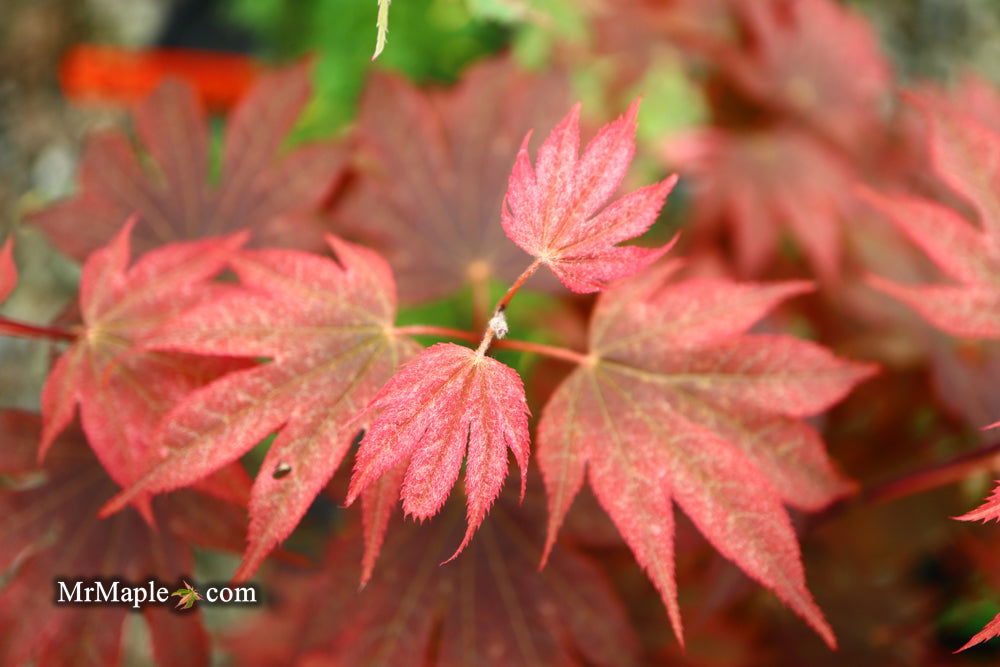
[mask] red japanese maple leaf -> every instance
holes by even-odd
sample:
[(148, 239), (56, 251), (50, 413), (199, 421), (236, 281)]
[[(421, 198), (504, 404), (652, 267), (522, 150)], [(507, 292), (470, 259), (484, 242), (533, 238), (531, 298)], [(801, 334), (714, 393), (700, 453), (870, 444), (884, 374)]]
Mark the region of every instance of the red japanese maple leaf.
[(150, 252), (130, 267), (130, 236), (136, 223), (134, 218), (125, 225), (110, 245), (91, 254), (83, 268), (79, 298), (82, 318), (77, 339), (57, 361), (47, 379), (41, 397), (44, 425), (39, 454), (43, 457), (57, 434), (69, 425), (79, 404), (82, 425), (92, 447), (110, 476), (125, 487), (133, 483), (164, 454), (151, 437), (163, 415), (188, 393), (229, 371), (246, 365), (235, 360), (139, 349), (146, 339), (173, 318), (230, 288), (209, 282), (246, 238), (244, 233), (225, 238), (171, 244)]
[[(94, 517), (101, 501), (117, 488), (90, 452), (82, 433), (74, 428), (56, 440), (43, 467), (38, 467), (35, 456), (41, 429), (39, 417), (19, 411), (0, 412), (0, 440), (5, 446), (0, 471), (9, 481), (0, 492), (0, 569), (10, 576), (0, 591), (0, 664), (63, 664), (70, 655), (85, 664), (114, 665), (121, 661), (123, 623), (130, 614), (129, 607), (53, 607), (53, 580), (112, 578), (139, 583), (153, 578), (171, 582), (191, 573), (194, 564), (190, 544), (237, 551), (243, 540), (245, 513), (243, 508), (250, 481), (239, 466), (227, 471), (225, 485), (236, 490), (224, 501), (189, 489), (157, 501), (152, 508), (159, 527), (154, 531), (133, 511), (100, 522)], [(141, 610), (150, 631), (154, 655), (160, 664), (204, 664), (210, 659), (210, 642), (198, 612), (181, 617), (164, 608), (148, 605)]]
[(906, 303), (934, 325), (953, 335), (965, 337), (1000, 338), (1000, 182), (1000, 135), (973, 118), (947, 105), (923, 98), (922, 107), (931, 127), (931, 159), (936, 174), (955, 191), (972, 204), (979, 218), (978, 225), (950, 208), (933, 201), (901, 194), (884, 194), (862, 187), (862, 195), (919, 246), (943, 273), (959, 284), (912, 286), (899, 284), (879, 277), (871, 278), (874, 286)]
[(461, 558), (442, 568), (437, 567), (464, 532), (461, 501), (455, 496), (429, 525), (397, 522), (390, 531), (383, 558), (370, 583), (359, 593), (357, 586), (361, 545), (356, 524), (351, 526), (331, 544), (321, 572), (280, 571), (266, 583), (277, 599), (273, 610), (254, 624), (242, 629), (228, 642), (241, 664), (262, 665), (287, 664), (289, 655), (277, 647), (294, 647), (297, 658), (315, 664), (482, 665), (631, 665), (639, 663), (637, 639), (622, 605), (595, 562), (573, 547), (562, 547), (542, 573), (536, 567), (543, 532), (541, 492), (531, 488), (521, 507), (514, 489), (508, 489)]
[(737, 267), (744, 277), (759, 276), (778, 255), (783, 227), (797, 241), (817, 274), (827, 279), (837, 277), (839, 270), (842, 241), (842, 220), (850, 209), (850, 188), (853, 170), (840, 156), (807, 134), (787, 126), (776, 126), (758, 131), (702, 130), (672, 137), (663, 145), (663, 154), (668, 164), (690, 174), (694, 201), (695, 235), (714, 240), (721, 225), (730, 235)]
[(400, 494), (406, 514), (424, 520), (439, 512), (457, 478), (468, 449), (465, 485), (468, 507), (468, 529), (453, 558), (465, 548), (499, 493), (508, 470), (507, 449), (512, 451), (520, 469), (523, 497), (529, 456), (528, 411), (523, 384), (515, 370), (477, 351), (446, 342), (430, 347), (402, 366), (378, 393), (364, 412), (374, 416), (361, 443), (346, 504), (350, 505), (370, 484), (399, 466), (405, 466)]
[(509, 181), (501, 216), (504, 231), (517, 245), (550, 268), (564, 285), (573, 291), (583, 293), (600, 291), (609, 281), (631, 275), (664, 254), (671, 244), (656, 249), (614, 245), (644, 233), (655, 220), (677, 178), (672, 176), (659, 183), (642, 188), (601, 209), (619, 186), (632, 159), (638, 104), (636, 100), (623, 116), (602, 128), (579, 157), (579, 104), (555, 127), (540, 147), (534, 169), (529, 159), (526, 138), (517, 156)]
[(0, 304), (4, 301), (14, 289), (17, 281), (17, 272), (13, 257), (13, 237), (9, 237), (0, 250)]
[(879, 126), (875, 110), (890, 85), (890, 72), (868, 20), (833, 0), (750, 0), (733, 3), (743, 23), (745, 39), (739, 46), (719, 49), (714, 56), (732, 82), (763, 107), (774, 110), (848, 146), (858, 147)]
[(310, 95), (308, 67), (305, 63), (264, 75), (233, 113), (226, 130), (221, 163), (221, 178), (217, 186), (210, 185), (209, 127), (194, 90), (178, 80), (167, 80), (134, 112), (135, 128), (153, 164), (146, 168), (123, 133), (113, 130), (96, 134), (89, 139), (82, 161), (79, 193), (32, 216), (58, 248), (79, 259), (108, 242), (126, 216), (139, 213), (135, 244), (140, 252), (170, 241), (219, 235), (245, 228), (254, 228), (256, 241), (315, 247), (322, 244), (319, 230), (304, 228), (285, 216), (314, 207), (329, 190), (340, 173), (345, 159), (344, 146), (325, 142), (303, 147), (277, 158), (280, 147)]
[(533, 127), (552, 125), (557, 119), (552, 110), (566, 107), (567, 84), (564, 76), (535, 76), (522, 72), (507, 58), (486, 61), (469, 69), (455, 88), (422, 92), (397, 75), (375, 74), (369, 81), (359, 110), (358, 129), (360, 148), (359, 181), (333, 212), (343, 233), (369, 241), (385, 253), (398, 279), (401, 300), (409, 303), (448, 295), (471, 281), (493, 277), (512, 281), (523, 267), (523, 255), (505, 236), (497, 221), (512, 158), (524, 133)]
[(247, 548), (236, 578), (250, 577), (270, 551), (291, 532), (343, 459), (362, 423), (354, 419), (387, 380), (398, 362), (414, 353), (415, 343), (393, 332), (396, 303), (394, 282), (387, 263), (372, 251), (329, 236), (336, 260), (292, 250), (248, 250), (230, 261), (246, 290), (233, 292), (175, 319), (146, 345), (173, 353), (189, 353), (269, 358), (270, 362), (231, 374), (190, 395), (167, 414), (151, 440), (167, 453), (160, 463), (101, 510), (104, 515), (119, 510), (131, 499), (143, 493), (157, 493), (187, 486), (240, 457), (272, 432), (281, 431), (269, 450), (253, 487), (249, 508), (251, 519)]
[(538, 432), (538, 455), (550, 500), (548, 555), (562, 520), (587, 475), (595, 494), (660, 592), (678, 638), (682, 637), (673, 562), (673, 503), (678, 503), (715, 548), (755, 579), (773, 590), (833, 646), (833, 634), (807, 590), (797, 540), (782, 503), (817, 510), (851, 487), (828, 462), (819, 434), (800, 418), (816, 414), (844, 396), (853, 385), (873, 372), (871, 366), (839, 360), (820, 346), (783, 335), (746, 335), (747, 329), (782, 300), (810, 289), (809, 283), (743, 284), (711, 279), (695, 279), (670, 286), (663, 282), (678, 266), (670, 263), (647, 271), (601, 295), (591, 323), (588, 363), (579, 366), (563, 383), (543, 410)]

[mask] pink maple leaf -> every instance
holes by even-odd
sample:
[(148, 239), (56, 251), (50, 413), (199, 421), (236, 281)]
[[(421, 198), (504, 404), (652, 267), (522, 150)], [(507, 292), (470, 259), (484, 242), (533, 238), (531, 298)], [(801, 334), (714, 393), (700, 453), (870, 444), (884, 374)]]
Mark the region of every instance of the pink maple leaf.
[(558, 529), (585, 479), (662, 595), (678, 639), (683, 637), (674, 572), (674, 502), (680, 506), (716, 549), (782, 598), (833, 647), (834, 636), (808, 591), (795, 533), (782, 503), (816, 510), (849, 490), (851, 485), (831, 466), (818, 433), (800, 419), (823, 411), (874, 371), (871, 366), (840, 360), (818, 345), (786, 336), (746, 334), (748, 328), (784, 299), (811, 289), (809, 283), (743, 284), (711, 279), (695, 279), (668, 286), (664, 280), (678, 269), (673, 262), (644, 272), (607, 290), (597, 302), (591, 326), (588, 360), (567, 377), (546, 405), (538, 428), (539, 460), (549, 497), (550, 519), (546, 556), (550, 553)]
[[(507, 448), (511, 449), (521, 471), (523, 496), (529, 452), (528, 410), (522, 381), (515, 370), (479, 352), (455, 344), (441, 343), (428, 348), (403, 366), (378, 393), (365, 411), (375, 417), (362, 440), (347, 499), (348, 506), (378, 479), (405, 464), (400, 493), (405, 513), (422, 520), (438, 513), (456, 481), (466, 453), (467, 531), (453, 558), (465, 548), (500, 491), (508, 470)], [(369, 530), (381, 534), (385, 524), (382, 520)]]
[(640, 235), (652, 225), (677, 179), (676, 175), (631, 193), (601, 209), (620, 184), (634, 153), (638, 99), (623, 116), (603, 127), (579, 156), (579, 104), (554, 128), (539, 149), (534, 169), (529, 160), (526, 137), (516, 158), (502, 209), (502, 225), (509, 238), (539, 262), (546, 264), (566, 287), (578, 293), (598, 292), (610, 281), (632, 275), (664, 254), (671, 244), (654, 249), (615, 244)]

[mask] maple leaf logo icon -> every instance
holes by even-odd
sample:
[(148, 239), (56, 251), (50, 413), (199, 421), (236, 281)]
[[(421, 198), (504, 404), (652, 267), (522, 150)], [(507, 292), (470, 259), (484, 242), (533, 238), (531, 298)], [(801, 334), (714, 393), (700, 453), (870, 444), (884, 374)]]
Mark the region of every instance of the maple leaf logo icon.
[(171, 594), (171, 597), (176, 596), (181, 597), (175, 608), (191, 609), (195, 602), (202, 599), (201, 595), (187, 582), (183, 581), (184, 587)]

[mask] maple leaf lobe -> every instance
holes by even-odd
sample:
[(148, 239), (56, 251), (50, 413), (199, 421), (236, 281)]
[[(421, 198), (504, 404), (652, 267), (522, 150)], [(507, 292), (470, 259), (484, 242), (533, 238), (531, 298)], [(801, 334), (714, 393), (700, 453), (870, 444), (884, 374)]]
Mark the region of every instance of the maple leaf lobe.
[(13, 257), (13, 235), (6, 240), (0, 251), (0, 304), (4, 301), (14, 289), (17, 281), (17, 272)]
[(511, 449), (521, 472), (522, 497), (525, 487), (529, 452), (528, 411), (523, 384), (517, 372), (498, 361), (461, 346), (449, 343), (438, 343), (403, 365), (378, 393), (365, 411), (373, 417), (360, 446), (346, 502), (349, 506), (368, 487), (398, 465), (406, 465), (399, 492), (406, 514), (422, 520), (435, 515), (444, 503), (459, 474), (463, 459), (467, 459), (466, 484), (468, 530), (453, 558), (464, 549), (498, 495), (508, 471), (507, 449)]
[(671, 244), (656, 249), (615, 245), (640, 235), (653, 224), (667, 196), (677, 181), (676, 175), (626, 195), (601, 209), (620, 184), (634, 155), (636, 122), (639, 101), (635, 100), (624, 115), (601, 128), (580, 156), (579, 103), (556, 126), (538, 149), (536, 164), (532, 168), (527, 148), (530, 133), (525, 138), (515, 160), (501, 211), (502, 226), (509, 238), (521, 248), (547, 265), (564, 285), (575, 293), (599, 292), (608, 282), (634, 274), (663, 255)]

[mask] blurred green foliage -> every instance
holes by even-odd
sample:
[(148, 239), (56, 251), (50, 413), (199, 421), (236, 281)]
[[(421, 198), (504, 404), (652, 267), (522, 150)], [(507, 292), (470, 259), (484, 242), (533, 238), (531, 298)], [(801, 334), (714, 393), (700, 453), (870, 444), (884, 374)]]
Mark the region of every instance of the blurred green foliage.
[(351, 121), (367, 74), (372, 66), (400, 71), (416, 82), (453, 82), (467, 64), (504, 47), (509, 41), (510, 29), (494, 21), (475, 17), (464, 0), (409, 0), (394, 2), (390, 9), (388, 46), (373, 65), (371, 58), (375, 46), (377, 0), (297, 0), (293, 3), (282, 0), (228, 0), (232, 18), (256, 34), (263, 44), (265, 56), (281, 62), (311, 52), (317, 60), (314, 78), (316, 94), (299, 124), (296, 140), (327, 135)]

